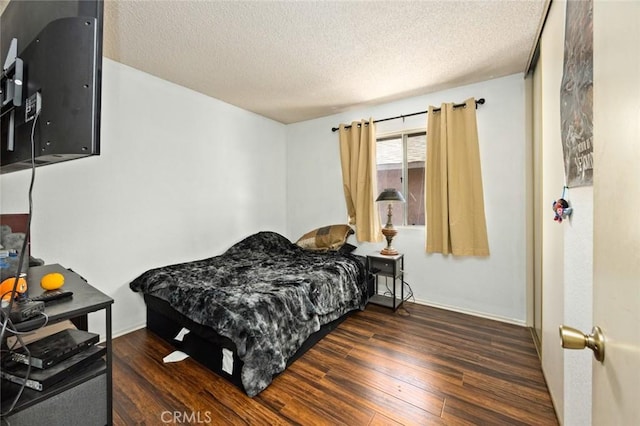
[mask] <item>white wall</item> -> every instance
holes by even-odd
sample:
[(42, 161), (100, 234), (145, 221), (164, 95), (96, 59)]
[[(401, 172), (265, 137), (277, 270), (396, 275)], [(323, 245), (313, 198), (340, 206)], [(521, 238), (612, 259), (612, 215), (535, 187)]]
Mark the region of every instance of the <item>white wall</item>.
[[(102, 155), (38, 168), (34, 192), (34, 208), (32, 228), (32, 253), (50, 263), (59, 263), (80, 273), (94, 286), (115, 299), (113, 307), (113, 333), (118, 334), (146, 324), (142, 298), (128, 288), (129, 282), (148, 268), (217, 255), (236, 241), (254, 232), (262, 230), (286, 231), (286, 215), (285, 126), (281, 124), (130, 68), (104, 58), (101, 142)], [(2, 213), (26, 212), (29, 171), (22, 171), (1, 176)], [(90, 327), (103, 332), (104, 314), (90, 316)]]
[[(288, 236), (294, 240), (312, 228), (333, 223), (346, 223), (346, 212), (342, 183), (337, 133), (332, 133), (331, 128), (354, 120), (391, 117), (426, 110), (430, 104), (438, 106), (443, 102), (460, 102), (470, 97), (485, 98), (486, 104), (478, 108), (477, 115), (488, 233), (491, 255), (487, 258), (455, 258), (451, 256), (427, 255), (424, 251), (424, 227), (401, 228), (393, 246), (405, 254), (405, 279), (411, 284), (417, 301), (521, 324), (526, 322), (526, 162), (524, 79), (522, 73), (480, 83), (364, 109), (294, 124), (287, 126), (287, 198)], [(426, 114), (412, 118), (379, 123), (376, 133), (380, 134), (402, 128), (413, 129), (426, 126)], [(382, 244), (361, 246), (359, 254), (381, 249)]]
[(566, 425), (583, 425), (591, 423), (591, 371), (592, 355), (590, 351), (566, 351), (561, 348), (557, 328), (563, 324), (589, 332), (592, 326), (593, 244), (593, 187), (569, 188), (567, 198), (574, 210), (572, 217), (560, 225), (553, 221), (552, 202), (561, 196), (565, 182), (560, 121), (560, 87), (563, 70), (566, 1), (552, 2), (542, 37), (540, 63), (542, 74), (542, 109), (543, 136), (542, 140), (543, 162), (543, 202), (548, 203), (547, 220), (542, 219), (543, 257), (543, 312), (542, 367), (560, 422)]

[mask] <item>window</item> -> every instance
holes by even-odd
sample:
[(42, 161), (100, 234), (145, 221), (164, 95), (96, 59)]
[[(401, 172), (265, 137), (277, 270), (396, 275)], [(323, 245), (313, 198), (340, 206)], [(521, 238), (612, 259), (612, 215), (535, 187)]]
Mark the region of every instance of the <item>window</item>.
[[(407, 203), (394, 203), (392, 221), (394, 226), (405, 225), (425, 225), (425, 170), (426, 148), (426, 131), (418, 131), (389, 135), (377, 139), (377, 195), (385, 188), (397, 188), (403, 195)], [(388, 203), (377, 203), (383, 225), (387, 222)]]

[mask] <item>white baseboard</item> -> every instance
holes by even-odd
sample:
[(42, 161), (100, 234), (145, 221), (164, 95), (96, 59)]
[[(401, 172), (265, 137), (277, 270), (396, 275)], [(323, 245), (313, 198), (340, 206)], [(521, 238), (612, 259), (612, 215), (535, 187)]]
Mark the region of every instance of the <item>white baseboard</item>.
[(146, 327), (146, 323), (143, 323), (117, 332), (112, 335), (112, 339), (119, 337), (138, 330)]
[(526, 321), (503, 317), (475, 311), (471, 310), (463, 309), (458, 307), (435, 303), (428, 301), (417, 299), (415, 299), (415, 303), (423, 305), (447, 310), (479, 317), (511, 324), (525, 327), (527, 326)]

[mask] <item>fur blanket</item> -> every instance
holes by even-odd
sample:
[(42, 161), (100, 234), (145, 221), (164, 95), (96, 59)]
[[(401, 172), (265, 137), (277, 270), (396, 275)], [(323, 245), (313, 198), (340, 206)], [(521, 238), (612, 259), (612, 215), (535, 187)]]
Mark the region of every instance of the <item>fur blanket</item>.
[(246, 393), (250, 396), (256, 395), (270, 384), (274, 375), (284, 371), (288, 360), (311, 334), (327, 323), (352, 310), (363, 309), (367, 301), (364, 261), (355, 256), (338, 252), (321, 253), (306, 251), (275, 232), (261, 232), (248, 237), (231, 247), (222, 255), (206, 259), (149, 270), (130, 283), (132, 291), (147, 293), (167, 301), (178, 311), (200, 324), (208, 326), (233, 341), (244, 364), (241, 376)]

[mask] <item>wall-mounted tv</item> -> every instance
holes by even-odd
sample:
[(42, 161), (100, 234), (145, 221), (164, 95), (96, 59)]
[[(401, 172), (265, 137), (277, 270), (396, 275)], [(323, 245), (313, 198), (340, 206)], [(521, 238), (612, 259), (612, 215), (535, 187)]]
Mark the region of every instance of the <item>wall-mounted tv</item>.
[[(11, 0), (0, 17), (0, 65), (2, 69), (2, 81), (0, 87), (1, 116), (0, 121), (0, 174), (31, 168), (33, 162), (38, 166), (100, 154), (100, 123), (102, 64), (103, 0), (37, 1)], [(32, 162), (32, 140), (34, 145)]]

